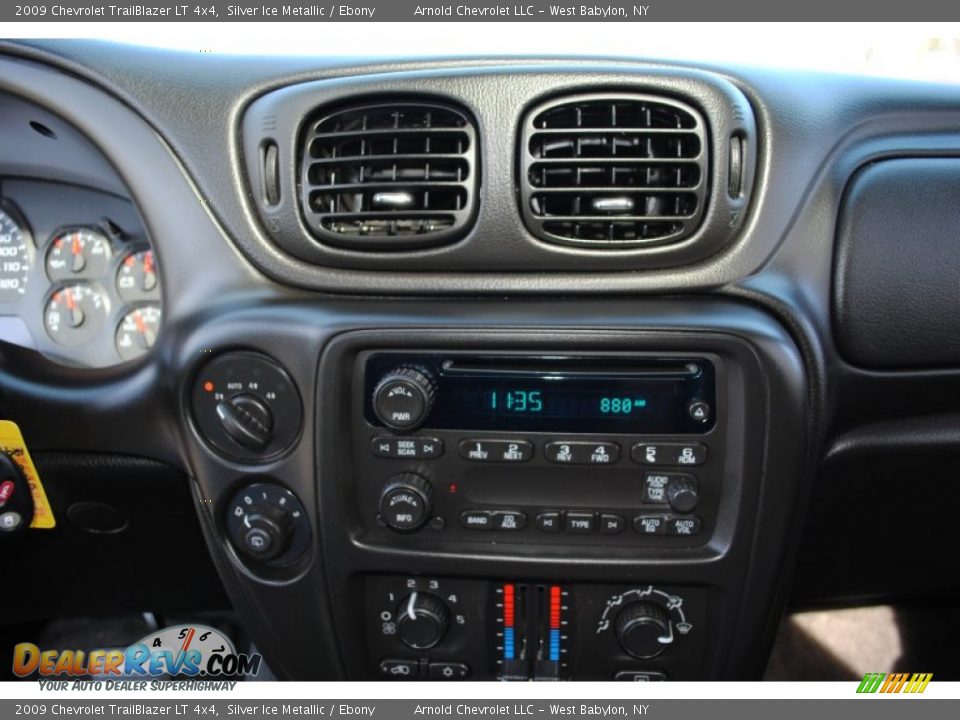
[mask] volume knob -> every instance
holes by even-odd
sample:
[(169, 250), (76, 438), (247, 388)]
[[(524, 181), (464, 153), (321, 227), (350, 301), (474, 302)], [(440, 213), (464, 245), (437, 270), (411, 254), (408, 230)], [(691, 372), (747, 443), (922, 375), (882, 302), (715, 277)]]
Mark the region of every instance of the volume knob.
[(420, 426), (427, 418), (432, 407), (436, 391), (436, 385), (432, 377), (426, 370), (412, 367), (399, 367), (384, 375), (375, 387), (373, 395), (373, 410), (380, 421), (389, 428), (400, 431), (410, 431)]

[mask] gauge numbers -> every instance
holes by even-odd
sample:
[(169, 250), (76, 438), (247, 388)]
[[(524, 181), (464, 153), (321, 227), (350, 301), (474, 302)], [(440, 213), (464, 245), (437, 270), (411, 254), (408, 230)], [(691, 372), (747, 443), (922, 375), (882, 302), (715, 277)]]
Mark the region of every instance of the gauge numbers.
[(144, 354), (154, 345), (159, 328), (162, 310), (159, 305), (151, 304), (132, 309), (124, 316), (116, 330), (115, 343), (117, 352), (124, 361), (132, 360)]
[(71, 346), (80, 345), (93, 339), (102, 326), (109, 312), (109, 301), (103, 291), (86, 283), (74, 283), (62, 287), (54, 292), (48, 301), (44, 313), (44, 325), (51, 338), (60, 345)]
[(16, 301), (25, 293), (30, 271), (30, 249), (27, 229), (11, 213), (0, 207), (0, 303)]

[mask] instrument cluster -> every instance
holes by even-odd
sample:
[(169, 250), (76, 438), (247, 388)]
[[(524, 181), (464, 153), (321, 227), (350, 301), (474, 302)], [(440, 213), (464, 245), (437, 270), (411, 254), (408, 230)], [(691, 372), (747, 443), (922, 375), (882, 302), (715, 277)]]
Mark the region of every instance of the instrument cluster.
[(32, 347), (65, 364), (92, 367), (101, 367), (134, 360), (146, 354), (155, 343), (162, 319), (161, 283), (156, 258), (131, 203), (116, 196), (70, 185), (32, 181), (3, 181), (0, 185), (0, 339)]

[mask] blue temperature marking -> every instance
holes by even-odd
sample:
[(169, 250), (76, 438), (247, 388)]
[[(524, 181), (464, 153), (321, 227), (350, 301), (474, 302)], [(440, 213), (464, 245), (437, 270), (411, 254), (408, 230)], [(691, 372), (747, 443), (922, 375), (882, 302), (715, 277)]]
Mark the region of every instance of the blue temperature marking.
[(559, 662), (560, 658), (560, 629), (550, 629), (549, 657), (550, 661)]
[(504, 629), (504, 660), (513, 660), (515, 655), (515, 631), (513, 627), (509, 627)]

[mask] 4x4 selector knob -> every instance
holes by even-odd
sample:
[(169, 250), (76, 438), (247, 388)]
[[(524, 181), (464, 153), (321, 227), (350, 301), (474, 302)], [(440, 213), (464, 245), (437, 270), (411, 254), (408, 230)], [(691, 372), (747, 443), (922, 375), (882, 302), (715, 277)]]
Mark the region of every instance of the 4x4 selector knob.
[(631, 656), (638, 659), (649, 659), (658, 655), (674, 640), (669, 616), (664, 608), (653, 602), (640, 601), (628, 604), (618, 615), (615, 627), (616, 636), (622, 648)]
[(413, 367), (399, 367), (385, 374), (375, 387), (373, 394), (373, 408), (376, 415), (385, 426), (400, 431), (413, 430), (423, 423), (429, 414), (435, 397), (436, 387), (434, 380), (426, 370)]
[(420, 528), (429, 518), (432, 508), (433, 491), (429, 482), (424, 478), (413, 473), (401, 473), (390, 478), (382, 490), (379, 506), (380, 515), (386, 525), (395, 530), (410, 531)]
[(411, 649), (422, 650), (432, 648), (441, 641), (447, 629), (449, 617), (449, 611), (445, 603), (436, 596), (425, 593), (414, 592), (401, 601), (397, 609), (398, 630), (401, 641)]

